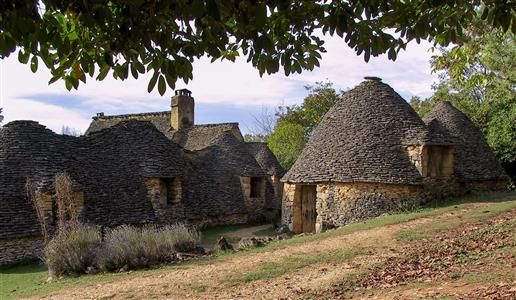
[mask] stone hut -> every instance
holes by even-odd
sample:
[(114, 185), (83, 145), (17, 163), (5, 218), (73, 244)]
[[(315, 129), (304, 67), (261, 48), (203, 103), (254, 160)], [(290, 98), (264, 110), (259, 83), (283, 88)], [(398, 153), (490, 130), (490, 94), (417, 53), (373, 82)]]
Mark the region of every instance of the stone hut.
[(508, 177), (505, 172), (499, 161), (487, 143), (483, 134), (466, 115), (456, 108), (450, 102), (446, 101), (439, 104), (429, 113), (424, 118), (425, 123), (430, 127), (436, 127), (443, 132), (452, 138), (454, 142), (454, 176), (457, 181), (457, 185), (458, 193), (467, 193), (473, 191), (502, 190), (506, 187)]
[[(42, 226), (52, 231), (56, 223), (55, 203), (53, 182), (56, 173), (67, 172), (72, 179), (74, 198), (83, 221), (102, 226), (110, 227), (126, 224), (140, 225), (149, 223), (168, 224), (183, 222), (199, 227), (227, 224), (237, 224), (262, 220), (278, 214), (280, 209), (281, 189), (279, 179), (284, 173), (274, 156), (264, 144), (245, 143), (237, 123), (194, 125), (194, 100), (188, 90), (180, 90), (172, 99), (171, 111), (128, 115), (106, 116), (101, 113), (96, 116), (83, 137), (73, 137), (56, 134), (34, 121), (14, 121), (0, 128), (0, 234), (0, 265), (37, 256), (42, 248)], [(28, 181), (34, 186), (35, 204), (29, 198), (25, 188)], [(39, 218), (34, 205), (41, 206), (44, 216)]]
[(452, 133), (436, 124), (430, 126), (425, 123), (402, 97), (380, 79), (375, 77), (367, 77), (365, 81), (345, 94), (326, 114), (312, 135), (299, 158), (281, 180), (285, 183), (282, 205), (282, 222), (290, 227), (295, 233), (320, 231), (379, 215), (398, 208), (402, 209), (422, 202), (431, 197), (453, 194), (456, 190), (453, 184), (456, 175), (454, 153), (462, 148), (455, 149), (456, 138)]

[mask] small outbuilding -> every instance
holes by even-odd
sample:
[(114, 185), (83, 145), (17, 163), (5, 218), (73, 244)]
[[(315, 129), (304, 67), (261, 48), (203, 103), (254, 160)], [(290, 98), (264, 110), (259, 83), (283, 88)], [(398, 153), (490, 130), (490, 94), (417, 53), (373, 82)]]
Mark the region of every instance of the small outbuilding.
[[(321, 231), (379, 215), (397, 209), (405, 209), (423, 202), (432, 197), (443, 197), (465, 192), (470, 186), (464, 186), (462, 166), (468, 165), (467, 161), (476, 159), (463, 149), (473, 145), (465, 145), (463, 139), (473, 136), (462, 136), (463, 132), (449, 129), (446, 124), (430, 120), (427, 125), (402, 97), (377, 77), (366, 77), (365, 81), (345, 94), (325, 115), (309, 140), (298, 160), (282, 179), (285, 184), (282, 205), (282, 222), (296, 233)], [(498, 166), (485, 169), (489, 173), (494, 167), (500, 189), (506, 180), (499, 164), (480, 134), (474, 143), (483, 143), (482, 151), (490, 152), (488, 164), (494, 164)], [(477, 130), (469, 120), (467, 131)], [(461, 114), (460, 119), (468, 118)]]
[(281, 185), (279, 181), (284, 172), (272, 152), (262, 143), (246, 143), (237, 123), (194, 124), (194, 99), (189, 90), (179, 90), (171, 100), (171, 111), (109, 116), (100, 113), (95, 116), (84, 136), (74, 137), (57, 134), (34, 121), (13, 121), (0, 128), (0, 265), (39, 256), (43, 245), (43, 234), (53, 231), (58, 220), (54, 182), (55, 176), (63, 172), (68, 174), (72, 182), (74, 204), (82, 221), (104, 227), (113, 227), (125, 224), (140, 226), (144, 224), (171, 224), (182, 222), (199, 228), (218, 225), (239, 224), (277, 218), (281, 205)]

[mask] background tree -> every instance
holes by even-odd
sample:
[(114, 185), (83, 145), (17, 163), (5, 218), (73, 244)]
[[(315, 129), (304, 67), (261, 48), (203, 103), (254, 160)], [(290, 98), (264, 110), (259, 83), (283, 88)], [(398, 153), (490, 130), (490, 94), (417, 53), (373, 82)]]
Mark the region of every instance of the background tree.
[(123, 80), (131, 76), (137, 79), (140, 73), (153, 73), (148, 85), (148, 92), (157, 87), (160, 94), (164, 94), (168, 85), (173, 89), (178, 78), (188, 82), (192, 77), (192, 61), (206, 55), (214, 61), (220, 59), (234, 60), (242, 54), (261, 74), (278, 72), (282, 68), (286, 75), (304, 70), (310, 70), (319, 65), (320, 54), (326, 50), (319, 33), (340, 36), (359, 55), (363, 54), (366, 61), (371, 57), (387, 53), (390, 60), (396, 59), (397, 53), (413, 40), (427, 39), (441, 45), (461, 42), (464, 28), (473, 20), (479, 7), (483, 7), (482, 19), (494, 27), (516, 32), (516, 10), (513, 1), (475, 0), (433, 1), (414, 0), (372, 1), (365, 0), (335, 1), (264, 0), (260, 1), (240, 0), (165, 0), (159, 1), (137, 0), (84, 1), (78, 0), (0, 1), (0, 57), (6, 57), (18, 50), (18, 61), (28, 64), (34, 73), (42, 62), (52, 73), (51, 83), (63, 78), (68, 89), (78, 88), (80, 81), (86, 82), (86, 74), (102, 81), (111, 70), (114, 78)]
[(298, 124), (290, 123), (279, 123), (276, 127), (273, 133), (268, 137), (268, 146), (275, 155), (280, 163), (285, 169), (289, 169), (294, 163), (301, 153), (307, 140), (306, 128)]
[(335, 103), (344, 92), (342, 91), (337, 92), (333, 87), (332, 83), (328, 81), (326, 82), (318, 82), (314, 85), (304, 86), (309, 94), (304, 99), (302, 104), (289, 106), (280, 106), (276, 114), (277, 118), (277, 123), (268, 141), (269, 147), (276, 156), (284, 168), (289, 169), (300, 154), (309, 137), (324, 115)]
[(0, 124), (2, 124), (4, 119), (4, 116), (2, 114), (3, 108), (0, 108)]
[(82, 133), (78, 130), (69, 126), (67, 126), (63, 125), (61, 128), (61, 133), (62, 135), (66, 135), (71, 136), (78, 137), (82, 135)]
[(265, 142), (266, 144), (268, 138), (273, 131), (276, 123), (276, 117), (274, 111), (267, 107), (263, 106), (259, 114), (252, 114), (253, 124), (246, 129), (250, 132), (244, 135), (244, 140), (247, 142)]
[(434, 57), (431, 63), (435, 71), (439, 72), (440, 81), (434, 86), (435, 94), (426, 100), (414, 98), (409, 103), (423, 116), (428, 112), (438, 103), (442, 101), (450, 101), (458, 108), (469, 116), (484, 133), (488, 142), (509, 172), (514, 176), (516, 163), (516, 45), (513, 33), (493, 28), (481, 20), (477, 21), (466, 29), (468, 39), (465, 44), (448, 49), (442, 49), (442, 54)]

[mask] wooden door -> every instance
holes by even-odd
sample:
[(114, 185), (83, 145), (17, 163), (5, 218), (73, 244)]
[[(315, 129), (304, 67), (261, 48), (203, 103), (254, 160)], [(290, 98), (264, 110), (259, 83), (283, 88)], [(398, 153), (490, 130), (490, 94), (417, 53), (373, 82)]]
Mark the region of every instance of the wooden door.
[(315, 232), (316, 214), (316, 185), (303, 185), (301, 192), (301, 205), (302, 227), (302, 232), (308, 233)]

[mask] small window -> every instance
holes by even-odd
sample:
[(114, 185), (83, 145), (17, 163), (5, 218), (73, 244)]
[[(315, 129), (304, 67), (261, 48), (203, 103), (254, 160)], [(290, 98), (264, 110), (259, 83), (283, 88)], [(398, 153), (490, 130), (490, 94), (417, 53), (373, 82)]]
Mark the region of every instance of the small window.
[(264, 179), (260, 177), (251, 177), (250, 188), (250, 197), (252, 198), (256, 198), (263, 197), (263, 192), (262, 194), (263, 188)]
[(180, 202), (181, 198), (181, 184), (180, 179), (176, 177), (177, 178), (171, 178), (165, 179), (166, 191), (166, 197), (167, 205), (175, 204), (176, 203)]

